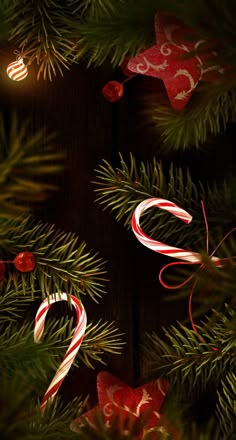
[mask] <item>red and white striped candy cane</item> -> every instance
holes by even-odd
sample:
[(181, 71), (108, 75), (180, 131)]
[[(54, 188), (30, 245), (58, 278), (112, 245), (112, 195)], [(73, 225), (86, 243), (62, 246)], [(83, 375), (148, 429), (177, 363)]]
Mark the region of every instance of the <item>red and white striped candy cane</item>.
[[(41, 402), (41, 409), (43, 410), (49, 400), (52, 401), (59, 389), (73, 362), (82, 342), (85, 332), (87, 322), (87, 318), (85, 310), (82, 304), (75, 296), (71, 295), (70, 297), (72, 305), (73, 305), (76, 311), (76, 327), (75, 327), (71, 343), (64, 356), (63, 360), (47, 390)], [(64, 293), (56, 293), (51, 295), (41, 303), (35, 318), (34, 337), (34, 341), (38, 343), (42, 342), (43, 335), (46, 316), (49, 309), (53, 303), (63, 300), (68, 301), (68, 294)]]
[[(192, 221), (192, 217), (189, 213), (172, 202), (161, 198), (151, 198), (145, 200), (138, 205), (135, 210), (132, 217), (131, 223), (133, 231), (137, 239), (145, 246), (154, 251), (166, 256), (173, 257), (192, 263), (202, 263), (202, 259), (199, 253), (189, 251), (184, 249), (171, 246), (165, 244), (159, 241), (153, 239), (144, 233), (140, 226), (139, 220), (143, 212), (147, 209), (152, 207), (156, 207), (160, 208), (169, 212), (184, 222), (188, 224)], [(217, 257), (211, 257), (211, 259), (216, 261), (219, 260)]]

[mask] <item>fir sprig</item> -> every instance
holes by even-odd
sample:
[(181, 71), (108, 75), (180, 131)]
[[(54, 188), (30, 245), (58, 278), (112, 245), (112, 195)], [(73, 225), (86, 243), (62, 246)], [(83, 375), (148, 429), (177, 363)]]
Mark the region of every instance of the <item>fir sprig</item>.
[(134, 56), (144, 48), (155, 44), (154, 16), (158, 12), (162, 12), (169, 13), (193, 29), (193, 37), (196, 41), (204, 39), (212, 42), (211, 49), (217, 51), (224, 65), (229, 64), (235, 67), (235, 13), (233, 0), (228, 0), (224, 3), (220, 3), (215, 0), (206, 3), (205, 0), (200, 0), (194, 6), (186, 0), (180, 3), (173, 0), (159, 0), (158, 4), (153, 0), (139, 0), (139, 2), (132, 0), (121, 2), (115, 0), (111, 0), (105, 4), (109, 4), (109, 10), (108, 8), (100, 15), (98, 21), (96, 16), (88, 15), (85, 20), (78, 22), (76, 32), (79, 36), (78, 43), (80, 46), (80, 51), (75, 55), (75, 59), (89, 53), (89, 63), (102, 64), (105, 59), (109, 59), (114, 66), (121, 64), (125, 55)]
[(104, 352), (108, 352), (114, 354), (120, 354), (120, 353), (125, 342), (122, 339), (123, 334), (119, 333), (116, 327), (114, 322), (102, 322), (100, 319), (96, 324), (92, 323), (88, 324), (84, 338), (82, 343), (81, 348), (78, 354), (78, 358), (82, 360), (89, 368), (93, 368), (92, 361), (97, 361), (103, 364), (105, 364), (102, 358)]
[(28, 64), (37, 63), (39, 67), (37, 77), (43, 75), (44, 79), (48, 78), (52, 81), (52, 77), (59, 71), (62, 75), (64, 68), (68, 69), (72, 61), (72, 55), (76, 46), (72, 40), (73, 23), (78, 21), (79, 17), (74, 12), (75, 6), (71, 0), (66, 0), (62, 3), (57, 0), (43, 0), (39, 1), (35, 0), (31, 1), (14, 0), (14, 2), (8, 2), (7, 15), (7, 20), (10, 30), (9, 40), (16, 45)]
[[(59, 397), (56, 397), (51, 405), (47, 407), (43, 413), (40, 408), (38, 396), (34, 395), (35, 387), (35, 382), (30, 381), (27, 375), (28, 370), (23, 370), (17, 369), (11, 377), (1, 375), (0, 382), (0, 401), (1, 405), (0, 420), (0, 431), (1, 437), (5, 440), (40, 440), (43, 438), (50, 440), (58, 440), (58, 438), (63, 440), (76, 438), (75, 433), (70, 428), (70, 423), (77, 415), (84, 403), (78, 398), (72, 400), (69, 404), (65, 405)], [(40, 392), (39, 386), (38, 391)]]
[(212, 317), (207, 319), (200, 325), (196, 325), (197, 332), (180, 323), (175, 326), (173, 325), (168, 328), (164, 329), (165, 336), (165, 340), (161, 338), (154, 333), (148, 336), (148, 341), (144, 348), (146, 354), (150, 362), (153, 371), (162, 371), (162, 374), (167, 375), (172, 383), (178, 387), (187, 382), (191, 388), (197, 384), (205, 384), (213, 379), (216, 385), (226, 373), (233, 371), (235, 363), (236, 357), (235, 347), (236, 335), (235, 329), (231, 329), (231, 322), (235, 317), (235, 310), (227, 307), (225, 313), (214, 311)]
[[(1, 328), (0, 341), (1, 348), (0, 353), (1, 374), (11, 377), (17, 369), (19, 371), (27, 371), (29, 381), (32, 380), (40, 376), (40, 383), (45, 382), (48, 377), (48, 372), (57, 370), (60, 360), (57, 350), (57, 356), (55, 356), (55, 345), (58, 344), (58, 332), (50, 335), (50, 338), (46, 338), (43, 344), (35, 344), (33, 335), (32, 324), (31, 322), (29, 323), (25, 323), (20, 326), (14, 323), (10, 323), (5, 329)], [(65, 323), (57, 321), (57, 328), (59, 327), (61, 333), (65, 333), (68, 326), (68, 321), (64, 322)], [(48, 331), (55, 326), (54, 321), (48, 325)], [(54, 357), (52, 354), (54, 347)]]
[(235, 121), (236, 117), (236, 95), (234, 85), (229, 82), (226, 84), (222, 83), (222, 85), (217, 84), (210, 87), (198, 87), (195, 91), (193, 96), (185, 109), (180, 112), (174, 111), (168, 102), (162, 103), (163, 99), (159, 100), (157, 96), (154, 98), (153, 94), (147, 95), (146, 99), (147, 105), (145, 113), (153, 128), (161, 139), (163, 152), (178, 150), (184, 150), (190, 148), (197, 148), (201, 146), (208, 140), (225, 130), (229, 122)]
[(231, 371), (224, 376), (221, 381), (222, 391), (218, 392), (219, 402), (218, 400), (217, 411), (218, 419), (219, 419), (222, 430), (226, 436), (229, 432), (233, 435), (236, 431), (236, 377), (235, 372)]
[(20, 124), (14, 113), (9, 124), (1, 113), (0, 118), (0, 140), (1, 144), (0, 161), (0, 218), (9, 218), (18, 216), (25, 212), (29, 211), (30, 203), (43, 200), (47, 197), (49, 192), (57, 188), (55, 184), (43, 182), (41, 175), (44, 180), (46, 175), (59, 172), (62, 168), (62, 160), (64, 154), (56, 150), (52, 143), (53, 138), (53, 134), (47, 135), (42, 129), (30, 134), (29, 127), (29, 120)]
[(42, 299), (56, 292), (65, 292), (69, 294), (74, 294), (78, 296), (88, 294), (95, 302), (101, 297), (105, 290), (104, 286), (105, 278), (104, 262), (97, 255), (87, 251), (85, 242), (78, 244), (78, 237), (73, 233), (65, 233), (59, 230), (55, 230), (54, 226), (37, 221), (31, 217), (20, 220), (9, 220), (0, 225), (0, 245), (2, 260), (13, 261), (14, 257), (20, 252), (27, 250), (33, 253), (36, 263), (34, 270), (27, 273), (22, 273), (14, 269), (13, 265), (9, 262), (7, 265), (12, 282), (17, 292), (19, 282), (21, 282), (23, 290), (31, 288), (32, 294), (37, 290), (41, 291)]
[[(235, 350), (236, 338), (235, 326), (231, 324), (235, 319), (235, 310), (226, 305), (225, 310), (221, 312), (213, 311), (211, 318), (207, 318), (200, 324), (196, 326), (196, 332), (179, 323), (163, 330), (166, 338), (161, 338), (154, 333), (148, 335), (144, 348), (150, 378), (150, 369), (155, 377), (163, 375), (168, 378), (170, 385), (170, 391), (164, 410), (165, 414), (170, 421), (178, 422), (177, 427), (182, 425), (183, 432), (182, 438), (187, 440), (190, 432), (193, 428), (191, 438), (208, 439), (213, 426), (215, 430), (214, 435), (217, 440), (230, 439), (233, 432), (234, 420), (231, 416), (235, 405), (235, 366), (236, 354)], [(204, 416), (205, 423), (197, 421), (196, 406), (204, 398), (210, 400), (205, 405), (205, 409), (199, 408), (200, 413), (208, 411), (208, 416)], [(211, 407), (209, 412), (208, 403)]]
[(153, 1), (147, 5), (143, 1), (139, 2), (130, 1), (117, 1), (109, 0), (104, 3), (106, 7), (98, 9), (99, 5), (97, 5), (95, 13), (89, 15), (82, 21), (77, 23), (75, 30), (75, 35), (79, 36), (78, 43), (80, 50), (75, 54), (74, 59), (76, 61), (82, 57), (86, 56), (89, 66), (92, 62), (99, 66), (107, 59), (115, 66), (121, 63), (126, 55), (133, 56), (148, 43), (155, 41), (154, 30), (154, 16), (157, 7)]
[[(4, 295), (0, 295), (0, 323), (3, 324), (3, 323), (16, 322), (21, 319), (22, 316), (28, 307), (32, 306), (32, 297), (30, 289), (26, 289), (24, 297), (18, 294), (18, 293), (11, 289), (11, 283), (4, 285), (4, 283), (1, 283), (4, 290)], [(20, 292), (21, 290), (20, 284), (18, 288)]]
[(162, 241), (168, 240), (168, 244), (190, 246), (194, 249), (205, 249), (204, 239), (205, 235), (205, 227), (201, 205), (203, 199), (206, 209), (206, 213), (211, 233), (214, 234), (220, 229), (227, 232), (232, 222), (234, 210), (233, 203), (234, 198), (231, 185), (225, 183), (220, 187), (215, 184), (205, 186), (200, 182), (194, 183), (188, 169), (184, 170), (180, 167), (175, 167), (172, 163), (168, 171), (154, 157), (152, 162), (137, 164), (134, 157), (131, 153), (129, 166), (120, 154), (120, 166), (115, 168), (105, 159), (96, 171), (95, 191), (97, 195), (96, 200), (103, 208), (115, 213), (116, 221), (122, 221), (127, 228), (131, 229), (131, 220), (133, 212), (137, 205), (146, 199), (154, 197), (164, 198), (173, 202), (190, 213), (194, 219), (188, 226), (175, 217), (158, 208), (151, 208), (142, 215), (141, 222), (143, 231), (153, 238)]

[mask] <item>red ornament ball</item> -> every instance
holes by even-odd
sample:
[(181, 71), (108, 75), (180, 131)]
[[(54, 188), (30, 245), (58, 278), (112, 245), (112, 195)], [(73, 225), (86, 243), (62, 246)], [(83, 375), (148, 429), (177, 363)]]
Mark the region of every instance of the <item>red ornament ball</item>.
[(117, 81), (110, 81), (103, 87), (102, 92), (102, 93), (106, 100), (110, 101), (111, 102), (116, 102), (122, 98), (124, 92), (124, 88), (123, 84)]
[(6, 268), (3, 262), (0, 262), (0, 279), (1, 281), (4, 277), (4, 273), (6, 269)]
[(32, 253), (28, 251), (23, 251), (16, 255), (16, 256), (14, 259), (14, 264), (15, 268), (21, 272), (29, 272), (33, 270), (35, 266), (35, 259)]

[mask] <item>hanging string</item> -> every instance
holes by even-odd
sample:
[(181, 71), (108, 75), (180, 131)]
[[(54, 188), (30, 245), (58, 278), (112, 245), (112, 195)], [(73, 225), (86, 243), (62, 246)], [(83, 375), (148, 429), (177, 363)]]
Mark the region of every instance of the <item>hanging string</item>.
[[(214, 259), (212, 258), (216, 252), (223, 243), (232, 233), (236, 231), (236, 227), (230, 230), (222, 239), (218, 244), (211, 254), (209, 256), (209, 230), (207, 218), (203, 200), (201, 204), (205, 224), (206, 234), (206, 248), (207, 254), (212, 261), (215, 266), (222, 267), (226, 262), (236, 258), (236, 256), (218, 259)], [(193, 279), (194, 274), (192, 274), (182, 282), (177, 285), (170, 285), (166, 284), (163, 280), (163, 275), (164, 271), (170, 267), (182, 265), (194, 265), (199, 264), (198, 262), (182, 261), (177, 261), (166, 264), (160, 271), (159, 274), (159, 280), (163, 287), (167, 289), (178, 289), (183, 287)], [(196, 279), (193, 285), (189, 296), (188, 307), (188, 312), (189, 318), (192, 328), (195, 333), (198, 333), (193, 319), (192, 308), (193, 295), (198, 281)], [(203, 270), (206, 268), (206, 264), (203, 261), (197, 271)], [(212, 350), (217, 350), (214, 346)]]

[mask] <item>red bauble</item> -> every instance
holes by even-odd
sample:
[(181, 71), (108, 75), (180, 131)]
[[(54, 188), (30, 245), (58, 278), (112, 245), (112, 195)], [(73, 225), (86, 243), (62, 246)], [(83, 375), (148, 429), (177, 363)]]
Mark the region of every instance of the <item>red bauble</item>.
[(3, 262), (0, 262), (0, 279), (1, 281), (4, 277), (4, 273), (6, 269), (6, 268)]
[(117, 81), (110, 81), (103, 87), (102, 92), (102, 93), (105, 98), (106, 99), (111, 102), (116, 102), (122, 98), (124, 91), (124, 89), (123, 84)]
[(14, 264), (15, 268), (21, 272), (29, 272), (33, 270), (35, 266), (35, 259), (32, 253), (28, 251), (23, 251), (16, 255), (16, 256), (14, 259)]
[(142, 440), (144, 433), (156, 431), (156, 440), (158, 437), (158, 430), (160, 434), (164, 428), (162, 424), (162, 416), (159, 412), (165, 397), (168, 387), (167, 381), (163, 379), (159, 379), (133, 389), (111, 374), (104, 371), (98, 374), (97, 379), (98, 401), (98, 406), (90, 410), (81, 417), (72, 422), (71, 429), (76, 432), (83, 423), (83, 418), (86, 418), (89, 423), (96, 429), (96, 415), (99, 411), (102, 412), (107, 428), (111, 426), (115, 417), (116, 423), (120, 424), (117, 428), (122, 429), (125, 425), (125, 421), (129, 420), (134, 422), (141, 418), (145, 421), (145, 426), (141, 426), (137, 435), (137, 440)]

